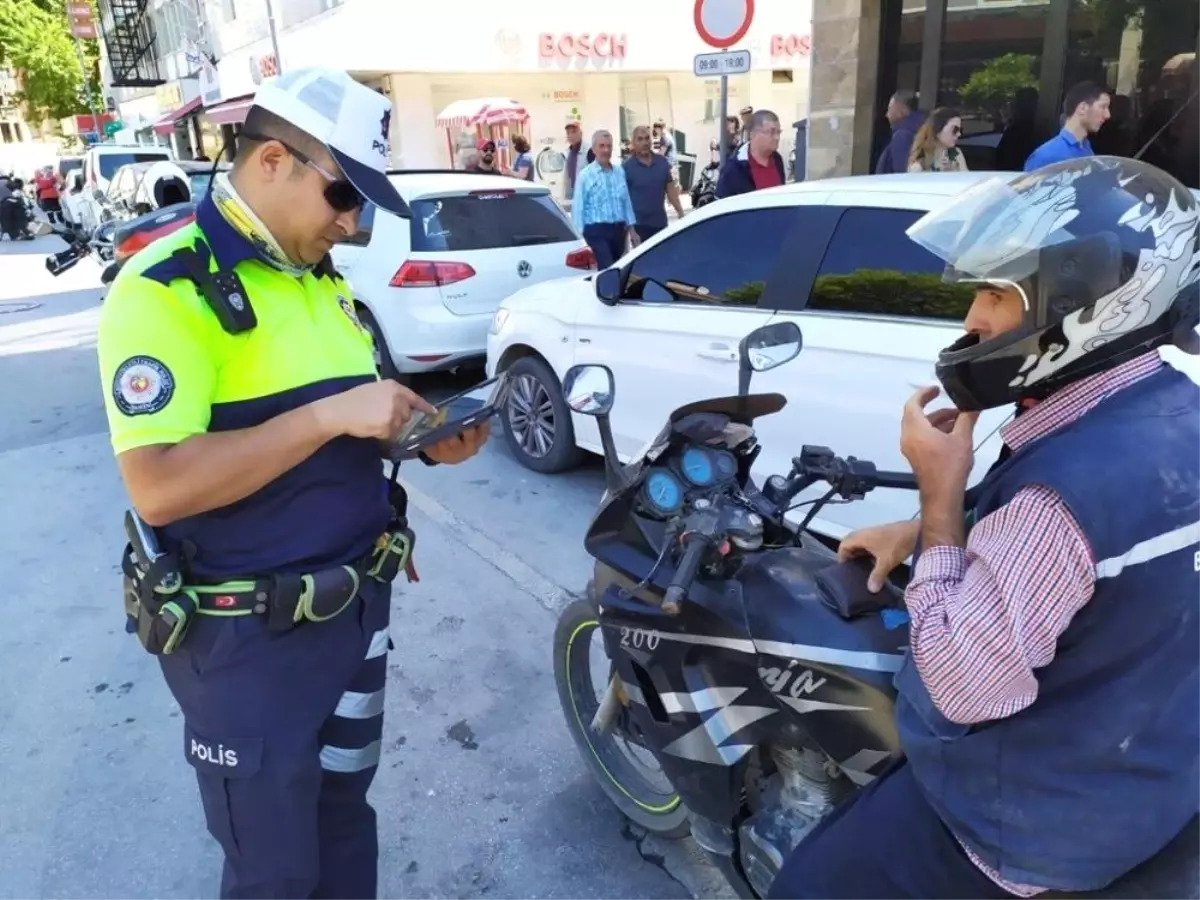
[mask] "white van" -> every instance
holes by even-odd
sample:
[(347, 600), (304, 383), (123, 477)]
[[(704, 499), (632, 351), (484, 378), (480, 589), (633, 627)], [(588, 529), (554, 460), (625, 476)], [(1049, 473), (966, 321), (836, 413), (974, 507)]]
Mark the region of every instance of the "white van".
[(101, 224), (100, 211), (103, 207), (102, 198), (107, 194), (112, 176), (123, 166), (133, 163), (173, 160), (175, 156), (169, 147), (158, 147), (104, 143), (91, 146), (85, 152), (83, 159), (83, 188), (77, 205), (78, 223), (84, 234), (88, 234)]

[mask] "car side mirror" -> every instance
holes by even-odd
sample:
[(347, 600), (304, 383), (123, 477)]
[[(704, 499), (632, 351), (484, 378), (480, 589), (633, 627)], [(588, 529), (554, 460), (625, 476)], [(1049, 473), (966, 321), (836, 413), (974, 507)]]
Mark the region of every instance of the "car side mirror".
[(568, 369), (563, 380), (563, 396), (569, 408), (574, 412), (596, 418), (605, 460), (606, 482), (611, 489), (616, 490), (624, 486), (625, 481), (617, 454), (609, 415), (614, 404), (615, 388), (612, 372), (606, 365), (577, 365)]
[(802, 332), (794, 322), (785, 321), (766, 325), (752, 331), (743, 338), (739, 345), (739, 397), (748, 394), (750, 381), (753, 372), (764, 372), (786, 364), (798, 356), (802, 348)]
[(623, 277), (620, 269), (615, 267), (603, 270), (597, 275), (594, 283), (596, 295), (601, 302), (610, 306), (615, 306), (620, 300), (623, 287)]

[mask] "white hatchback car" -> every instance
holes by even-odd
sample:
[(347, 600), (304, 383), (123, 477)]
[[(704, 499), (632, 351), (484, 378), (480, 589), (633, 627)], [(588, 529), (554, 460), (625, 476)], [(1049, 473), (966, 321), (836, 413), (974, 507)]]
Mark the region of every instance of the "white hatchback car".
[[(783, 393), (788, 407), (756, 424), (764, 449), (755, 466), (755, 477), (787, 473), (802, 444), (826, 445), (839, 455), (871, 460), (883, 469), (908, 470), (898, 446), (901, 406), (918, 386), (933, 384), (937, 354), (961, 334), (962, 321), (974, 294), (970, 287), (942, 283), (944, 263), (906, 237), (906, 229), (927, 211), (940, 207), (989, 173), (934, 173), (855, 177), (805, 182), (725, 199), (697, 210), (675, 227), (648, 240), (619, 261), (623, 287), (613, 295), (599, 297), (594, 275), (545, 283), (509, 297), (497, 312), (488, 344), (488, 374), (508, 369), (515, 379), (509, 407), (502, 419), (509, 446), (523, 464), (540, 472), (560, 471), (578, 462), (584, 451), (602, 452), (594, 419), (570, 413), (561, 397), (560, 380), (572, 364), (605, 364), (614, 374), (616, 398), (611, 418), (618, 455), (627, 460), (659, 431), (671, 410), (690, 401), (736, 393), (739, 339), (771, 319), (791, 319), (801, 327), (804, 348), (795, 362), (755, 377), (751, 391)], [(909, 492), (878, 489), (863, 502), (826, 506), (812, 526), (834, 540), (863, 525), (909, 518), (917, 511), (917, 498)], [(1001, 449), (998, 429), (1010, 415), (1009, 409), (994, 409), (980, 417), (974, 481), (981, 477)], [(1197, 380), (1195, 360), (1167, 350), (1164, 355)]]
[(331, 254), (336, 268), (351, 284), (361, 322), (373, 333), (380, 373), (398, 380), (415, 373), (451, 368), (484, 358), (489, 326), (501, 301), (519, 288), (595, 268), (594, 256), (545, 187), (508, 177), (455, 172), (396, 172), (389, 176), (413, 214), (409, 220), (367, 206), (360, 218), (359, 233), (334, 248)]

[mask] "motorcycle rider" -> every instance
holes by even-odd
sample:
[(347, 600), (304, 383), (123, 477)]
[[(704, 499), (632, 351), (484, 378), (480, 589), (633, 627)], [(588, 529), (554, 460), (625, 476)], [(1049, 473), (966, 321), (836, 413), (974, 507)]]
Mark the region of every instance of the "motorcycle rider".
[[(1200, 773), (1200, 611), (1196, 603), (1200, 558), (1200, 389), (1161, 359), (1156, 348), (1173, 343), (1194, 352), (1200, 245), (1196, 199), (1180, 182), (1150, 165), (1126, 159), (1095, 157), (1062, 162), (1012, 179), (987, 181), (912, 225), (908, 236), (947, 262), (947, 279), (976, 286), (963, 337), (941, 353), (936, 374), (955, 408), (924, 413), (939, 389), (920, 389), (904, 407), (900, 445), (920, 485), (920, 520), (861, 529), (842, 540), (840, 557), (873, 556), (872, 591), (910, 554), (917, 554), (905, 600), (910, 621), (909, 652), (897, 678), (897, 727), (906, 758), (825, 819), (790, 855), (770, 891), (770, 897), (1001, 897), (1101, 889), (1157, 854), (1196, 816)], [(967, 491), (978, 411), (1012, 404), (1017, 415), (1001, 429), (1005, 449), (982, 483)]]

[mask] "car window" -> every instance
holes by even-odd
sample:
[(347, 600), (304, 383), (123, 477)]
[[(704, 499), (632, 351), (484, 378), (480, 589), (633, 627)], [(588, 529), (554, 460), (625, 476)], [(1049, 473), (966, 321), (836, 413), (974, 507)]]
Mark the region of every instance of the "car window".
[(96, 160), (101, 177), (105, 179), (111, 179), (116, 171), (123, 166), (137, 162), (153, 162), (168, 159), (168, 154), (164, 152), (132, 152), (109, 153), (97, 154)]
[(527, 193), (500, 189), (475, 191), (465, 195), (416, 199), (409, 204), (412, 214), (410, 222), (413, 250), (427, 252), (464, 251), (570, 242), (579, 240), (562, 211), (547, 193)]
[(374, 204), (366, 203), (359, 215), (357, 232), (343, 240), (341, 243), (358, 246), (368, 246), (372, 234), (376, 208)]
[(975, 295), (971, 286), (943, 283), (945, 263), (907, 237), (905, 230), (923, 215), (923, 211), (856, 207), (844, 210), (827, 248), (811, 290), (807, 309), (928, 318), (963, 320)]
[(782, 247), (797, 220), (794, 206), (740, 211), (715, 217), (680, 228), (676, 234), (637, 257), (630, 267), (624, 296), (630, 299), (656, 300), (668, 293), (656, 288), (646, 289), (647, 280), (667, 288), (676, 302), (703, 303), (753, 307), (758, 304), (773, 270), (780, 259)]

